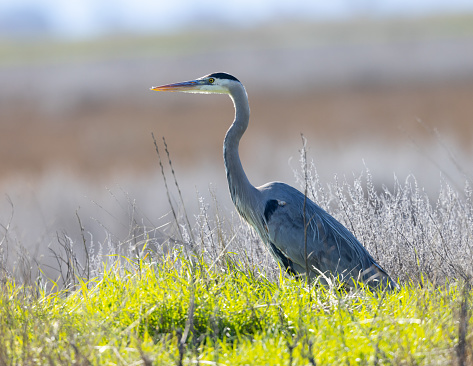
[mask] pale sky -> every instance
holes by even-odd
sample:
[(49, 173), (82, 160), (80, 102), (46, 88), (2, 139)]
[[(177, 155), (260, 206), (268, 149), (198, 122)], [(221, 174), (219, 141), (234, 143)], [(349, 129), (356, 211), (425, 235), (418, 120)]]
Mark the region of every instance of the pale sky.
[(265, 22), (282, 21), (286, 19), (299, 20), (322, 20), (341, 19), (359, 16), (415, 16), (434, 13), (473, 12), (473, 1), (469, 0), (319, 0), (312, 1), (302, 0), (289, 1), (285, 0), (172, 0), (14, 0), (3, 0), (0, 4), (0, 35), (33, 35), (39, 31), (54, 36), (68, 38), (81, 38), (116, 32), (171, 32), (184, 28), (191, 29), (195, 27), (217, 27), (222, 25), (249, 26)]

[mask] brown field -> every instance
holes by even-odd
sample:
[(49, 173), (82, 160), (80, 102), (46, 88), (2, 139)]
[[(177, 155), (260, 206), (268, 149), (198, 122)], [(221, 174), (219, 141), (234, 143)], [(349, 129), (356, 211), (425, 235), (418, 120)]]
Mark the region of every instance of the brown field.
[[(229, 99), (216, 96), (211, 97), (180, 95), (165, 96), (155, 93), (156, 103), (143, 106), (120, 100), (52, 116), (38, 108), (20, 106), (3, 110), (0, 131), (2, 137), (0, 169), (4, 179), (14, 175), (41, 175), (51, 169), (65, 169), (93, 180), (106, 180), (111, 173), (124, 172), (139, 174), (156, 168), (156, 157), (150, 133), (167, 138), (174, 159), (182, 164), (196, 165), (202, 159), (220, 155), (223, 136), (232, 120), (233, 108)], [(313, 92), (294, 96), (289, 94), (263, 95), (249, 91), (252, 110), (252, 121), (243, 145), (242, 155), (251, 162), (252, 154), (258, 154), (261, 139), (265, 149), (277, 150), (284, 146), (295, 151), (300, 148), (300, 132), (308, 138), (310, 147), (319, 143), (335, 152), (356, 144), (360, 141), (368, 144), (394, 146), (405, 145), (411, 137), (419, 143), (438, 143), (428, 128), (437, 128), (443, 136), (453, 140), (459, 149), (471, 151), (473, 135), (473, 83), (457, 83), (436, 85), (417, 85), (398, 88), (383, 87), (343, 89)]]

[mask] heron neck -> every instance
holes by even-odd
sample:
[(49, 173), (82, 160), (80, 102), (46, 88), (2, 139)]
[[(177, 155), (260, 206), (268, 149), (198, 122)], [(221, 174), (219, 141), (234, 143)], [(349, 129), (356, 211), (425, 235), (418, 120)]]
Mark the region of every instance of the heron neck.
[(248, 127), (250, 111), (249, 107), (248, 98), (244, 87), (240, 85), (231, 90), (230, 96), (234, 104), (235, 110), (235, 118), (233, 123), (227, 131), (224, 142), (224, 160), (229, 188), (232, 199), (240, 213), (250, 202), (256, 191), (255, 187), (251, 185), (243, 169), (239, 155), (239, 143), (241, 138)]

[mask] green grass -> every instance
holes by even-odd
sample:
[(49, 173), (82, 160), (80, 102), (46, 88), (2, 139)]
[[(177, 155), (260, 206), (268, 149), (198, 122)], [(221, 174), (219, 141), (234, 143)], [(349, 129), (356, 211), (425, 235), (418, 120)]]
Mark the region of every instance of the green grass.
[[(59, 291), (41, 289), (39, 285), (27, 287), (8, 280), (1, 285), (0, 306), (0, 365), (62, 365), (66, 364), (93, 365), (161, 365), (198, 364), (253, 365), (357, 364), (376, 365), (437, 365), (456, 364), (460, 324), (471, 326), (472, 321), (460, 312), (461, 305), (471, 294), (465, 295), (462, 284), (452, 283), (438, 287), (426, 282), (420, 285), (404, 284), (399, 292), (375, 293), (362, 289), (346, 293), (341, 289), (306, 286), (305, 282), (286, 278), (283, 274), (277, 281), (270, 281), (263, 275), (226, 257), (222, 266), (213, 267), (195, 258), (190, 262), (181, 254), (158, 262), (146, 261), (118, 260), (106, 270), (101, 278), (79, 283), (74, 289)], [(471, 363), (472, 332), (466, 335), (466, 358)]]

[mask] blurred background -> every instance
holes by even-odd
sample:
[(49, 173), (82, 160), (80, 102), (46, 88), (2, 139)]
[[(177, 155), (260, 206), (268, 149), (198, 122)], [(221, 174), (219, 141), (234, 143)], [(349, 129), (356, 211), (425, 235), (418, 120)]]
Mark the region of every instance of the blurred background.
[(151, 133), (155, 135), (162, 154), (165, 158), (161, 137), (165, 137), (189, 215), (199, 212), (198, 197), (216, 197), (225, 216), (234, 211), (227, 191), (222, 155), (222, 139), (233, 118), (233, 107), (228, 97), (150, 92), (151, 86), (197, 78), (211, 72), (226, 71), (240, 79), (248, 90), (252, 115), (249, 128), (241, 144), (242, 161), (252, 184), (259, 185), (275, 179), (295, 185), (294, 169), (298, 169), (302, 134), (307, 138), (308, 158), (314, 160), (323, 184), (332, 182), (335, 175), (349, 180), (369, 167), (377, 186), (392, 187), (395, 177), (402, 182), (412, 173), (434, 200), (442, 179), (461, 190), (467, 177), (472, 177), (473, 107), (473, 2), (464, 0), (390, 0), (278, 1), (230, 0), (121, 1), (95, 0), (3, 0), (0, 5), (0, 237), (4, 236), (39, 256), (49, 256), (45, 248), (65, 233), (76, 241), (83, 225), (88, 240), (104, 243), (111, 234), (121, 240), (129, 235), (131, 218), (148, 227), (158, 226), (170, 209)]

